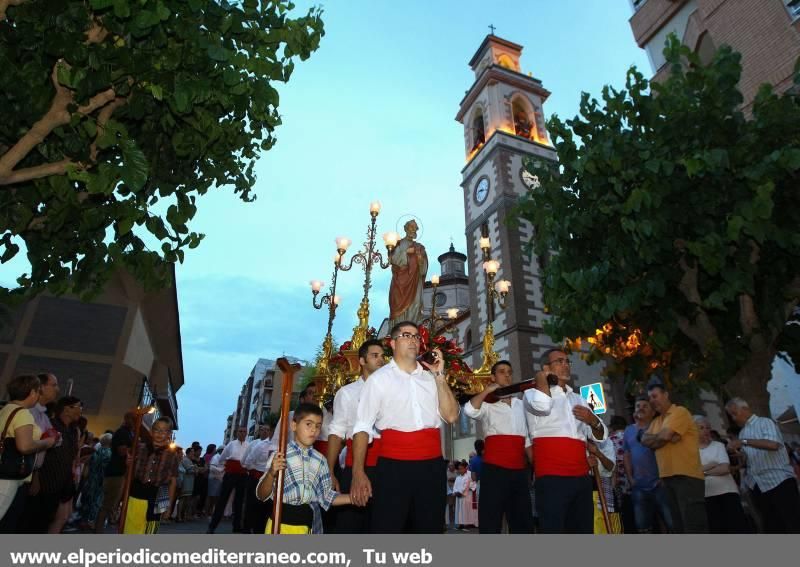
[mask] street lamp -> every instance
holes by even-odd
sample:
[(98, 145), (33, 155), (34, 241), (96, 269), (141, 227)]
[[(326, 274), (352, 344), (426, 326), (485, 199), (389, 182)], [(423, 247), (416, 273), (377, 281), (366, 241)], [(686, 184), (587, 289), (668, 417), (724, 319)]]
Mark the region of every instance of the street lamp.
[[(440, 275), (432, 275), (431, 282), (433, 289), (431, 304), (431, 314), (420, 323), (424, 326), (428, 324), (430, 331), (430, 336), (433, 337), (443, 333), (450, 332), (454, 333), (454, 339), (458, 343), (458, 329), (454, 326), (459, 314), (459, 309), (454, 307), (446, 310), (447, 317), (440, 316), (436, 311), (436, 291), (440, 282)], [(435, 328), (437, 323), (443, 324), (439, 328)]]
[(342, 258), (350, 244), (349, 238), (339, 237), (336, 240), (337, 251), (333, 257), (334, 267), (331, 284), (330, 292), (322, 296), (319, 302), (317, 300), (322, 288), (325, 284), (319, 280), (313, 280), (310, 282), (312, 294), (312, 304), (315, 309), (322, 309), (323, 305), (328, 305), (328, 317), (327, 330), (323, 344), (323, 355), (320, 361), (320, 369), (327, 368), (328, 360), (332, 353), (332, 325), (335, 318), (336, 310), (341, 300), (340, 296), (336, 294), (336, 289), (338, 273), (341, 268), (341, 264)]
[(505, 309), (507, 305), (507, 297), (510, 291), (511, 283), (507, 280), (502, 279), (494, 282), (501, 264), (490, 256), (491, 242), (488, 236), (488, 230), (484, 227), (479, 243), (483, 256), (483, 268), (486, 273), (486, 289), (487, 321), (483, 339), (483, 359), (481, 367), (474, 374), (478, 376), (488, 376), (491, 372), (491, 368), (499, 358), (498, 353), (494, 351), (494, 342), (493, 321), (495, 317), (495, 302), (500, 309)]

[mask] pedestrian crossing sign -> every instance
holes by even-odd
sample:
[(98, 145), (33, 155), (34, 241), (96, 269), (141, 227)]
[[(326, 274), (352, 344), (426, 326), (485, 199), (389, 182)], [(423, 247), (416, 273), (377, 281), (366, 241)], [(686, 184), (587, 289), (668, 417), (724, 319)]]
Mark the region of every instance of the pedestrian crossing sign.
[(592, 383), (594, 384), (585, 385), (580, 387), (580, 395), (592, 409), (595, 415), (603, 414), (607, 411), (603, 387), (602, 383)]

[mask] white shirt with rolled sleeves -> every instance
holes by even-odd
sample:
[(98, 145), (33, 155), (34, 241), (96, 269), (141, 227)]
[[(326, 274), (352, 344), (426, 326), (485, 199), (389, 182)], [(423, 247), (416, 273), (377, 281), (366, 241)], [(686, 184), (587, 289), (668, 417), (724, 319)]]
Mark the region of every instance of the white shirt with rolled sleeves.
[(608, 431), (604, 423), (600, 420), (603, 432), (601, 438), (595, 438), (592, 428), (587, 424), (577, 419), (572, 412), (573, 408), (579, 405), (590, 409), (584, 399), (567, 385), (564, 390), (559, 386), (550, 387), (550, 397), (536, 389), (529, 389), (524, 392), (523, 397), (525, 408), (528, 412), (527, 417), (529, 432), (534, 439), (540, 437), (566, 437), (581, 440), (591, 439), (597, 441), (605, 441), (608, 437)]
[(527, 422), (524, 402), (519, 397), (513, 397), (510, 405), (502, 401), (491, 403), (484, 401), (479, 409), (475, 409), (469, 400), (463, 405), (464, 414), (471, 418), (481, 422), (484, 437), (495, 435), (518, 435), (525, 438), (525, 447), (529, 447), (531, 443)]
[(316, 440), (327, 441), (329, 434), (330, 425), (333, 418), (333, 414), (324, 407), (322, 408), (323, 416), (323, 420), (321, 426), (320, 432)]
[(266, 466), (269, 456), (272, 452), (270, 449), (271, 443), (270, 439), (258, 440), (251, 442), (242, 460), (242, 464), (245, 468), (262, 472), (266, 472)]
[[(328, 434), (336, 436), (344, 440), (352, 439), (354, 429), (357, 419), (358, 406), (362, 391), (366, 382), (361, 376), (357, 381), (348, 384), (339, 389), (335, 395), (333, 409), (333, 415), (329, 425)], [(370, 438), (379, 437), (379, 433), (374, 428)]]
[(405, 432), (410, 432), (433, 428), (440, 428), (443, 420), (439, 413), (438, 393), (434, 376), (419, 364), (412, 373), (408, 373), (399, 368), (395, 361), (391, 360), (388, 364), (382, 367), (372, 374), (362, 389), (357, 411), (356, 422), (353, 428), (353, 435), (360, 432), (368, 433), (372, 441), (374, 430), (383, 431), (389, 429)]
[(248, 445), (248, 441), (241, 442), (236, 439), (227, 444), (222, 453), (220, 459), (223, 463), (229, 460), (242, 461)]

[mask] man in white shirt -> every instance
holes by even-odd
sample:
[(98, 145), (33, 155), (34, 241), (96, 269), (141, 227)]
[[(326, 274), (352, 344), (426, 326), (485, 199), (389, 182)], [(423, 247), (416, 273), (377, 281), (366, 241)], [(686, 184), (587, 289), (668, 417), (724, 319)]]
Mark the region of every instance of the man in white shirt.
[(507, 520), (510, 533), (533, 533), (533, 521), (529, 487), (530, 478), (526, 450), (531, 444), (526, 421), (526, 414), (523, 401), (518, 396), (502, 398), (488, 403), (487, 398), (498, 389), (512, 384), (512, 366), (507, 360), (501, 360), (492, 366), (492, 383), (464, 405), (464, 413), (469, 417), (480, 421), (485, 443), (481, 468), (481, 488), (478, 508), (480, 533), (501, 533), (504, 514)]
[(222, 517), (230, 495), (234, 490), (233, 521), (233, 533), (242, 533), (242, 513), (248, 482), (248, 473), (241, 463), (248, 445), (246, 440), (247, 428), (241, 425), (237, 430), (237, 438), (226, 445), (219, 460), (223, 463), (225, 470), (220, 495), (206, 533), (214, 533)]
[(248, 484), (246, 495), (244, 522), (244, 529), (245, 533), (263, 534), (269, 512), (268, 506), (256, 497), (256, 486), (259, 480), (266, 470), (266, 465), (270, 452), (270, 442), (271, 430), (270, 425), (260, 425), (258, 432), (259, 438), (249, 443), (242, 460), (243, 467), (247, 470), (248, 477)]
[[(331, 471), (335, 470), (342, 447), (346, 443), (347, 448), (344, 468), (341, 472), (341, 482), (333, 477), (334, 489), (343, 493), (349, 493), (352, 485), (353, 459), (352, 443), (353, 431), (356, 422), (358, 406), (363, 387), (371, 375), (385, 364), (383, 344), (377, 340), (368, 340), (362, 344), (358, 351), (361, 376), (358, 380), (339, 389), (334, 397), (333, 416), (329, 428), (327, 460)], [(369, 533), (369, 516), (371, 507), (369, 503), (365, 507), (347, 506), (337, 511), (336, 524), (336, 533)], [(378, 432), (373, 431), (373, 441), (369, 444), (365, 461), (365, 473), (373, 484), (375, 480), (375, 466), (377, 462), (380, 441)]]
[[(592, 480), (589, 473), (586, 451), (587, 439), (603, 441), (609, 436), (605, 425), (592, 411), (584, 400), (567, 385), (571, 375), (570, 361), (567, 354), (561, 349), (550, 349), (543, 354), (540, 361), (542, 369), (536, 376), (536, 388), (525, 391), (524, 396), (525, 407), (528, 411), (528, 426), (533, 437), (535, 480), (535, 498), (539, 521), (539, 530), (544, 533), (593, 533)], [(548, 383), (548, 376), (554, 376), (556, 384)]]
[[(393, 357), (391, 361), (371, 375), (362, 390), (353, 431), (353, 480), (351, 495), (355, 504), (364, 505), (372, 496), (371, 532), (376, 533), (400, 533), (407, 529), (414, 533), (442, 533), (442, 512), (446, 504), (446, 464), (442, 457), (440, 430), (441, 422), (454, 423), (458, 417), (459, 405), (447, 384), (441, 352), (434, 350), (436, 357), (432, 364), (417, 361), (421, 339), (417, 324), (407, 321), (396, 324), (390, 332)], [(373, 495), (372, 484), (365, 471), (367, 448), (374, 428), (381, 432), (380, 455), (376, 464), (377, 476)]]

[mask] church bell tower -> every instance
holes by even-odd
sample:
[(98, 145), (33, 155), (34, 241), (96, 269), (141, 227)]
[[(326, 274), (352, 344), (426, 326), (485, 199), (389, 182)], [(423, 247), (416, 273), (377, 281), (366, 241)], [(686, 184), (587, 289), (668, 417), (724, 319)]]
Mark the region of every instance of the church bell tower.
[[(556, 154), (548, 139), (542, 106), (550, 94), (539, 79), (521, 70), (520, 57), (523, 47), (494, 35), (487, 35), (469, 63), (476, 78), (461, 102), (456, 120), (464, 126), (464, 151), (466, 163), (462, 170), (467, 249), (470, 277), (471, 340), (464, 345), (474, 367), (481, 366), (481, 341), (487, 321), (486, 280), (479, 240), (485, 234), (491, 239), (491, 256), (501, 264), (495, 281), (503, 279), (512, 282), (505, 309), (494, 308), (495, 350), (513, 365), (516, 380), (532, 377), (535, 363), (541, 354), (554, 345), (542, 328), (546, 317), (540, 280), (541, 260), (525, 252), (525, 247), (534, 236), (534, 228), (527, 220), (511, 226), (506, 222), (511, 210), (521, 196), (539, 182), (525, 171), (523, 162), (526, 158), (543, 162), (555, 162)], [(597, 369), (590, 369), (573, 355), (573, 373), (578, 384), (599, 378)]]

